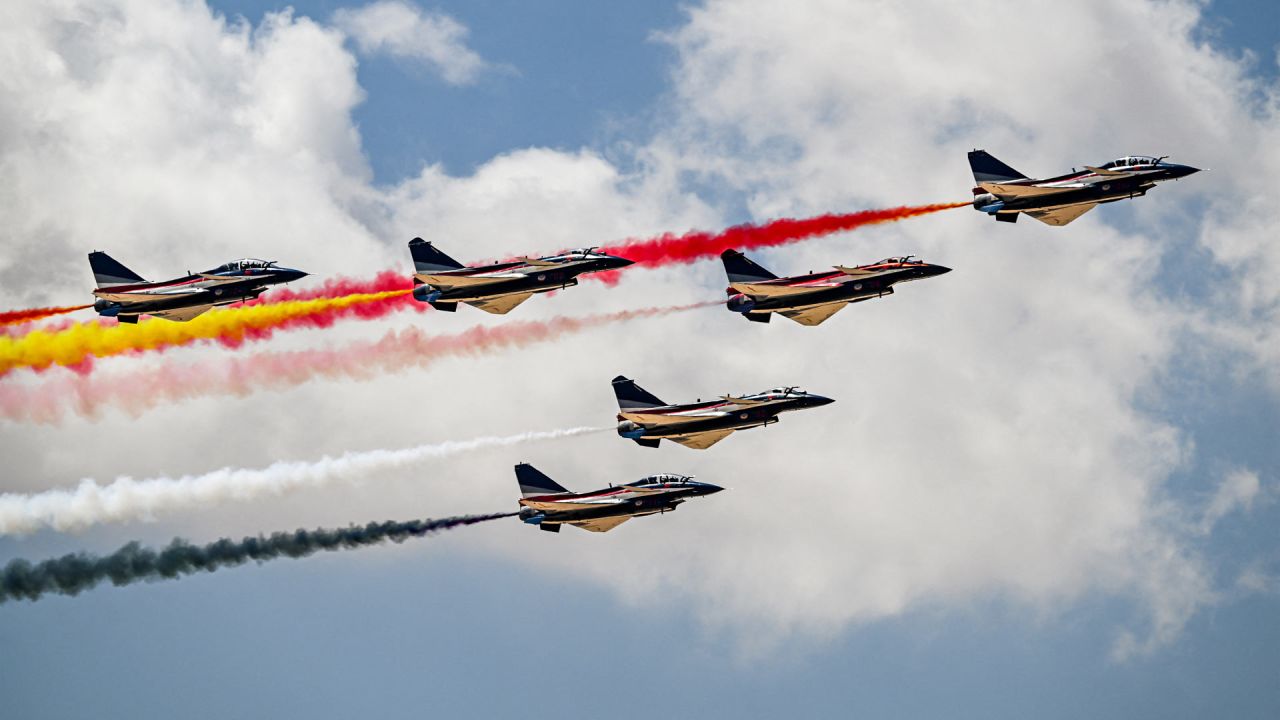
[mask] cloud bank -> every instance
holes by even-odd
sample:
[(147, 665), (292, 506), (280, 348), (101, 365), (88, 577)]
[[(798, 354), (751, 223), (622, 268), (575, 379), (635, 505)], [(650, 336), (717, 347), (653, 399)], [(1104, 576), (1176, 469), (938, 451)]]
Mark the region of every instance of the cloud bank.
[[(1196, 458), (1192, 429), (1151, 409), (1175, 372), (1183, 383), (1259, 380), (1270, 403), (1279, 387), (1276, 210), (1265, 189), (1280, 186), (1275, 91), (1199, 38), (1200, 5), (1189, 2), (1046, 5), (1022, 14), (1000, 5), (705, 2), (664, 37), (676, 52), (663, 126), (633, 144), (626, 171), (597, 150), (514, 149), (459, 177), (432, 166), (391, 188), (373, 185), (350, 112), (362, 98), (346, 36), (365, 52), (398, 52), (411, 42), (396, 29), (440, 21), (404, 5), (383, 3), (335, 15), (335, 27), (289, 13), (268, 15), (257, 27), (225, 20), (197, 4), (117, 1), (5, 6), (0, 38), (10, 58), (0, 96), (0, 208), (11, 227), (0, 267), (0, 294), (11, 307), (70, 302), (48, 279), (70, 277), (95, 247), (169, 267), (261, 253), (321, 274), (408, 266), (403, 242), (420, 234), (469, 259), (773, 218), (968, 197), (965, 150), (981, 146), (1024, 171), (1047, 174), (1129, 153), (1164, 154), (1213, 171), (1090, 214), (1067, 228), (998, 225), (965, 209), (761, 254), (763, 264), (785, 274), (913, 252), (956, 272), (851, 310), (819, 328), (749, 325), (729, 312), (706, 312), (585, 334), (516, 355), (452, 362), (399, 378), (315, 386), (148, 415), (126, 427), (149, 440), (146, 453), (120, 453), (111, 416), (58, 430), (10, 424), (2, 441), (16, 490), (37, 491), (105, 473), (144, 476), (200, 472), (190, 464), (266, 466), (276, 455), (415, 445), (424, 430), (459, 437), (605, 422), (614, 414), (607, 378), (624, 372), (660, 395), (681, 399), (795, 383), (837, 399), (830, 418), (796, 416), (731, 438), (704, 454), (673, 447), (650, 452), (612, 437), (582, 439), (580, 451), (553, 455), (546, 470), (575, 490), (664, 470), (688, 472), (734, 489), (710, 502), (600, 536), (531, 537), (526, 544), (476, 537), (487, 555), (609, 587), (623, 603), (706, 609), (706, 625), (763, 646), (793, 637), (817, 638), (923, 607), (957, 607), (992, 597), (1050, 613), (1097, 594), (1130, 600), (1146, 620), (1117, 634), (1116, 657), (1148, 651), (1174, 639), (1191, 616), (1218, 599), (1196, 516), (1223, 522), (1255, 492), (1238, 480), (1206, 511), (1170, 494), (1169, 479)], [(583, 286), (521, 307), (531, 319), (576, 306), (607, 310), (696, 301), (724, 287), (718, 266), (712, 263), (625, 274), (616, 289)], [(455, 457), (452, 471), (491, 482), (442, 484), (434, 502), (511, 499), (510, 464), (527, 457)], [(403, 497), (391, 482), (384, 493), (361, 495), (361, 517), (394, 511)], [(496, 323), (462, 312), (394, 317), (387, 323)], [(346, 328), (295, 344), (352, 342), (375, 329)], [(167, 354), (163, 362), (200, 361), (207, 349)], [(1079, 37), (1097, 49), (1092, 64), (1077, 61)], [(406, 19), (377, 24), (370, 8)], [(1205, 361), (1180, 365), (1189, 346)]]

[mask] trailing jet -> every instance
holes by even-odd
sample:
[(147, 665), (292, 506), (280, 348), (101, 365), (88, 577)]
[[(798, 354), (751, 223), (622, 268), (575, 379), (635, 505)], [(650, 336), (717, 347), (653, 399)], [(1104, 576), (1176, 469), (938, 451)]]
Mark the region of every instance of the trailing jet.
[(631, 518), (673, 511), (688, 498), (713, 494), (722, 490), (720, 486), (694, 481), (691, 477), (671, 474), (653, 475), (629, 484), (583, 493), (572, 493), (529, 464), (521, 463), (514, 467), (521, 493), (519, 517), (526, 523), (538, 525), (544, 531), (559, 532), (561, 525), (568, 524), (593, 532), (607, 532)]
[(975, 182), (973, 206), (1003, 222), (1016, 222), (1019, 213), (1025, 213), (1047, 224), (1057, 226), (1066, 225), (1099, 204), (1142, 196), (1159, 182), (1174, 180), (1199, 172), (1198, 168), (1166, 162), (1165, 157), (1127, 156), (1096, 167), (1086, 165), (1084, 170), (1040, 180), (1031, 179), (982, 150), (972, 150), (968, 155)]
[(932, 277), (950, 272), (950, 268), (922, 262), (911, 257), (889, 258), (871, 264), (854, 267), (835, 266), (835, 270), (784, 278), (780, 278), (736, 250), (729, 249), (721, 254), (729, 282), (727, 307), (752, 321), (767, 323), (775, 312), (806, 326), (818, 325), (849, 304), (892, 294), (896, 283)]
[(94, 308), (101, 316), (114, 317), (120, 322), (136, 324), (140, 315), (149, 315), (175, 321), (188, 321), (216, 306), (231, 304), (256, 298), (270, 286), (295, 281), (309, 274), (303, 271), (278, 266), (276, 262), (245, 258), (226, 263), (210, 270), (160, 282), (148, 282), (104, 252), (94, 251), (88, 257), (97, 285)]
[(707, 449), (736, 430), (764, 426), (778, 422), (777, 415), (784, 412), (832, 404), (832, 399), (804, 392), (792, 387), (775, 389), (755, 394), (737, 397), (726, 395), (714, 400), (678, 405), (668, 404), (639, 387), (633, 380), (619, 375), (611, 381), (620, 408), (618, 434), (646, 447), (657, 447), (663, 438), (694, 449)]
[(429, 303), (438, 310), (454, 312), (460, 302), (494, 314), (505, 314), (535, 294), (577, 285), (577, 276), (586, 273), (617, 269), (633, 264), (631, 260), (599, 252), (594, 248), (578, 249), (553, 256), (495, 263), (491, 265), (466, 267), (419, 237), (408, 243), (416, 268), (414, 296), (417, 301)]

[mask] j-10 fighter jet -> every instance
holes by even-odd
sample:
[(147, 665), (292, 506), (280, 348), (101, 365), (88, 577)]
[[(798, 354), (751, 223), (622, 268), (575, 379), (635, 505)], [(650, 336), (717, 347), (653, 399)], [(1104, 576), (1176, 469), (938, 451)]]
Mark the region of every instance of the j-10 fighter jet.
[(1084, 170), (1040, 180), (1031, 179), (982, 150), (974, 150), (967, 154), (975, 180), (973, 207), (1003, 222), (1016, 222), (1019, 213), (1025, 213), (1047, 224), (1057, 226), (1066, 225), (1097, 205), (1144, 195), (1159, 182), (1178, 179), (1197, 172), (1198, 168), (1166, 162), (1165, 157), (1129, 156), (1108, 162), (1100, 166), (1085, 166)]
[(629, 484), (583, 493), (572, 493), (530, 465), (522, 463), (514, 467), (521, 493), (519, 517), (526, 523), (538, 525), (544, 531), (559, 532), (561, 525), (568, 524), (593, 532), (606, 532), (634, 517), (657, 514), (675, 510), (677, 506), (689, 498), (713, 494), (724, 489), (715, 485), (693, 481), (691, 477), (669, 474), (653, 475)]
[(160, 282), (148, 282), (104, 252), (96, 251), (88, 255), (97, 285), (94, 308), (101, 316), (114, 317), (120, 322), (137, 323), (140, 315), (149, 315), (175, 321), (188, 321), (216, 306), (232, 304), (256, 298), (270, 286), (289, 282), (308, 276), (307, 272), (278, 266), (276, 262), (245, 258), (229, 262), (207, 271)]
[(599, 252), (594, 248), (572, 250), (558, 255), (534, 259), (530, 258), (481, 266), (466, 267), (419, 237), (408, 243), (416, 269), (414, 296), (417, 301), (429, 303), (438, 310), (455, 312), (458, 303), (464, 303), (493, 314), (505, 314), (535, 294), (577, 285), (577, 276), (586, 273), (618, 269), (633, 264), (631, 260)]
[(721, 253), (729, 283), (727, 307), (752, 321), (767, 323), (775, 312), (806, 326), (818, 325), (848, 304), (892, 294), (896, 283), (932, 277), (950, 272), (950, 268), (926, 263), (911, 257), (889, 258), (871, 264), (854, 267), (835, 266), (835, 270), (792, 277), (780, 278), (739, 252), (731, 249)]
[(707, 449), (736, 430), (765, 426), (777, 422), (779, 413), (831, 404), (833, 399), (808, 393), (789, 387), (738, 397), (726, 395), (715, 400), (676, 405), (668, 404), (639, 387), (633, 380), (618, 375), (612, 382), (620, 409), (618, 434), (646, 447), (657, 447), (663, 438), (694, 449)]

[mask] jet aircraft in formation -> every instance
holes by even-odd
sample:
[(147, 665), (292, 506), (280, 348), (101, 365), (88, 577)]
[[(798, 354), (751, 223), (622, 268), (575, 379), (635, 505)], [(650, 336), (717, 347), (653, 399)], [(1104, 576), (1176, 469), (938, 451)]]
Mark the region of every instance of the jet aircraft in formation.
[(832, 404), (832, 399), (798, 390), (794, 387), (780, 388), (745, 396), (722, 396), (715, 400), (681, 404), (668, 404), (638, 386), (633, 380), (618, 375), (612, 382), (620, 409), (618, 416), (618, 434), (646, 447), (658, 447), (661, 440), (667, 439), (693, 449), (707, 449), (736, 430), (765, 426), (777, 422), (779, 413)]
[(849, 304), (892, 294), (894, 284), (931, 277), (950, 272), (950, 268), (926, 263), (911, 257), (889, 258), (871, 264), (854, 267), (835, 266), (835, 270), (790, 277), (780, 278), (736, 250), (729, 249), (721, 254), (729, 282), (727, 307), (752, 321), (767, 323), (775, 312), (806, 326), (818, 325)]
[(160, 282), (148, 282), (104, 252), (96, 251), (89, 254), (89, 260), (97, 285), (94, 308), (101, 316), (114, 317), (121, 322), (136, 324), (140, 315), (149, 315), (175, 321), (188, 321), (215, 306), (231, 304), (256, 298), (270, 286), (294, 281), (306, 276), (307, 272), (278, 266), (276, 262), (246, 258), (229, 262), (207, 271)]
[(719, 486), (695, 481), (689, 476), (670, 474), (653, 475), (631, 483), (583, 493), (571, 492), (529, 464), (521, 463), (514, 467), (521, 494), (519, 517), (527, 523), (536, 525), (544, 531), (559, 532), (561, 525), (568, 524), (593, 532), (606, 532), (632, 518), (672, 511), (689, 498), (713, 494), (722, 490)]
[(458, 303), (464, 303), (493, 314), (505, 314), (535, 294), (577, 285), (577, 276), (586, 273), (618, 269), (634, 264), (631, 260), (599, 252), (594, 248), (572, 250), (558, 255), (539, 258), (527, 258), (484, 266), (464, 266), (419, 237), (408, 243), (416, 269), (414, 298), (439, 310), (455, 312)]
[(968, 155), (975, 182), (973, 207), (1003, 222), (1016, 222), (1020, 213), (1025, 213), (1047, 224), (1057, 226), (1066, 225), (1099, 204), (1142, 196), (1159, 182), (1178, 179), (1198, 172), (1199, 168), (1166, 162), (1164, 157), (1128, 156), (1097, 166), (1085, 166), (1084, 170), (1040, 180), (1031, 179), (982, 150), (972, 150)]

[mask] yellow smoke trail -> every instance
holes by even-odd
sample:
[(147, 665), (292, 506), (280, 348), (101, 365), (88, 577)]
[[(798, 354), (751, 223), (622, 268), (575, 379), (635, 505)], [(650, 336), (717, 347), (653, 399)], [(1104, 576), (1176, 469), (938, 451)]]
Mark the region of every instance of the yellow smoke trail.
[(95, 358), (107, 357), (129, 352), (151, 351), (208, 340), (215, 340), (233, 344), (287, 327), (326, 327), (348, 310), (407, 294), (411, 290), (395, 290), (383, 292), (354, 294), (338, 297), (212, 310), (187, 322), (174, 322), (156, 319), (145, 320), (135, 325), (104, 326), (97, 323), (85, 323), (54, 331), (37, 330), (12, 338), (0, 337), (0, 377), (18, 368), (42, 369), (51, 365), (76, 366)]

